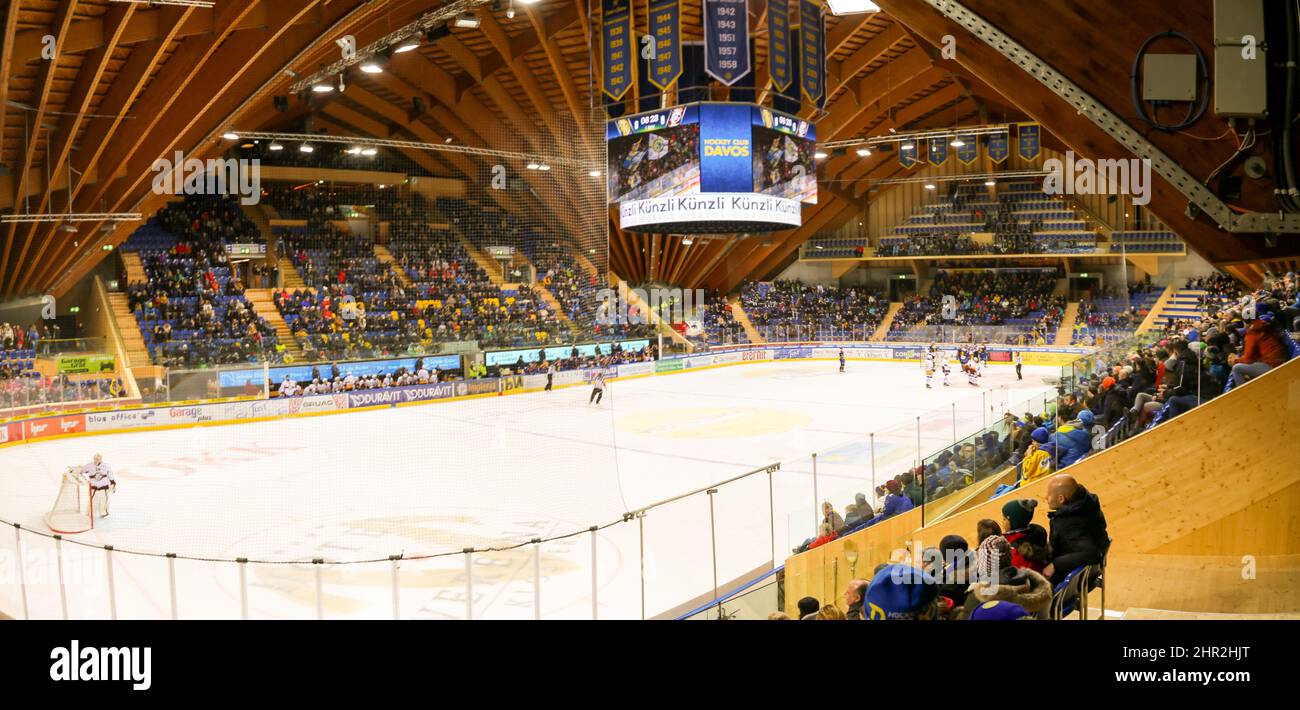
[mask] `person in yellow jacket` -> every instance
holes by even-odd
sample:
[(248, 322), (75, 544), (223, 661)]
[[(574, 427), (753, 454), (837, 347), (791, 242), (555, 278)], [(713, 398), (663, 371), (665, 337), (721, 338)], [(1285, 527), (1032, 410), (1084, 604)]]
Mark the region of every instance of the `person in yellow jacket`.
[(1031, 437), (1032, 441), (1028, 447), (1021, 465), (1022, 473), (1020, 487), (1051, 474), (1052, 470), (1053, 460), (1050, 452), (1043, 447), (1050, 441), (1050, 434), (1045, 428), (1039, 427), (1032, 432)]

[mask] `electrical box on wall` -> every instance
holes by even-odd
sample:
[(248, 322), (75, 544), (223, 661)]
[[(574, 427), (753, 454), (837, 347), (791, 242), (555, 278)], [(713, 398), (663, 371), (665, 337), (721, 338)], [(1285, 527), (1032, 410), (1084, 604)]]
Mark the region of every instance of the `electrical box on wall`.
[(1144, 101), (1160, 101), (1191, 102), (1197, 99), (1197, 63), (1196, 56), (1192, 54), (1146, 54), (1144, 59), (1142, 88)]
[(1264, 17), (1263, 0), (1214, 0), (1214, 112), (1223, 117), (1259, 118), (1267, 115), (1267, 62), (1264, 44)]

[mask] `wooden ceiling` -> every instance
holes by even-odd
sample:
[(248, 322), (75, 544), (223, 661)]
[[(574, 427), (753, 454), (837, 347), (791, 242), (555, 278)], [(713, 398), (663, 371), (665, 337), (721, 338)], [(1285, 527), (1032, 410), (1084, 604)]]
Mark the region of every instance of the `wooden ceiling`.
[[(574, 139), (576, 125), (598, 125), (602, 100), (592, 70), (593, 0), (546, 0), (530, 5), (479, 8), (480, 28), (460, 29), (416, 51), (393, 56), (383, 75), (347, 74), (347, 90), (308, 107), (292, 97), (290, 113), (276, 112), (272, 97), (287, 94), (294, 76), (306, 76), (339, 57), (335, 39), (350, 33), (360, 48), (443, 4), (435, 1), (324, 0), (219, 2), (211, 9), (90, 0), (11, 0), (1, 6), (4, 50), (0, 67), (0, 161), (8, 170), (0, 179), (0, 211), (26, 213), (68, 212), (89, 212), (155, 212), (165, 199), (150, 192), (151, 162), (179, 150), (203, 159), (223, 150), (218, 134), (230, 127), (272, 129), (298, 125), (310, 113), (314, 126), (331, 132), (521, 150)], [(888, 16), (828, 17), (828, 104), (818, 126), (824, 140), (876, 134), (892, 127), (943, 125), (980, 116), (997, 97), (934, 62), (932, 49)], [(59, 223), (0, 225), (0, 296), (66, 291), (107, 254), (102, 247), (123, 241), (135, 225), (82, 222), (76, 235), (61, 231)], [(837, 182), (807, 218), (810, 226), (782, 236), (770, 248), (712, 242), (658, 256), (658, 275), (690, 285), (721, 281), (721, 274), (746, 274), (790, 251), (816, 227), (848, 218), (862, 194), (849, 183)], [(610, 264), (623, 277), (634, 280), (648, 275), (647, 241), (611, 229)], [(482, 179), (482, 161), (472, 156), (425, 152), (409, 155), (433, 173)], [(838, 180), (889, 174), (891, 165), (831, 160), (826, 173)], [(770, 93), (765, 33), (756, 34), (755, 79), (761, 98)], [(687, 0), (682, 24), (686, 41), (700, 41), (700, 2)], [(751, 0), (751, 25), (766, 28), (766, 0)], [(424, 97), (429, 110), (413, 120), (409, 113), (413, 96)], [(525, 208), (564, 210), (534, 196)], [(55, 59), (42, 58), (46, 35), (54, 37)], [(636, 3), (639, 27), (645, 27), (645, 3)]]
[[(314, 128), (336, 133), (544, 152), (544, 147), (591, 136), (591, 149), (598, 149), (602, 99), (592, 70), (597, 0), (543, 0), (530, 6), (516, 1), (513, 19), (507, 16), (508, 1), (478, 8), (479, 29), (452, 28), (449, 36), (391, 58), (384, 74), (368, 75), (349, 69), (346, 90), (306, 104), (291, 96), (289, 113), (277, 112), (272, 98), (289, 94), (292, 82), (339, 58), (336, 38), (351, 34), (361, 48), (444, 4), (435, 0), (293, 0), (218, 0), (212, 9), (91, 0), (11, 0), (0, 5), (3, 26), (0, 76), (0, 212), (65, 212), (86, 212), (155, 212), (166, 199), (150, 192), (151, 162), (181, 149), (190, 157), (209, 158), (225, 150), (219, 135), (229, 129), (291, 129), (310, 115)], [(1045, 97), (1017, 95), (1002, 85), (1009, 77), (962, 61), (938, 60), (935, 46), (946, 29), (920, 0), (882, 2), (892, 13), (827, 18), (827, 104), (823, 113), (805, 109), (824, 142), (910, 129), (1040, 117)], [(623, 234), (610, 223), (609, 265), (629, 282), (649, 278), (727, 290), (746, 277), (762, 276), (787, 261), (806, 237), (856, 217), (867, 201), (865, 180), (888, 177), (902, 170), (887, 154), (861, 160), (851, 153), (823, 161), (820, 204), (805, 209), (804, 227), (759, 238), (698, 240), (688, 248), (678, 238)], [(57, 223), (0, 225), (0, 297), (42, 292), (63, 293), (85, 275), (136, 226), (82, 222), (76, 235), (61, 231)], [(434, 173), (483, 181), (485, 160), (468, 154), (411, 152), (409, 157)], [(755, 84), (761, 101), (771, 92), (766, 60), (766, 0), (750, 0), (751, 25), (756, 31)], [(552, 210), (577, 231), (563, 204), (539, 190), (515, 207)], [(684, 0), (684, 40), (700, 41), (700, 0)], [(424, 115), (411, 117), (412, 98), (420, 96), (428, 106)], [(42, 58), (47, 36), (55, 38), (56, 58)], [(645, 28), (645, 2), (637, 2), (637, 27)], [(1076, 127), (1057, 121), (1048, 128), (1059, 135)], [(713, 98), (726, 98), (726, 88), (713, 87)], [(634, 84), (627, 106), (639, 98)]]

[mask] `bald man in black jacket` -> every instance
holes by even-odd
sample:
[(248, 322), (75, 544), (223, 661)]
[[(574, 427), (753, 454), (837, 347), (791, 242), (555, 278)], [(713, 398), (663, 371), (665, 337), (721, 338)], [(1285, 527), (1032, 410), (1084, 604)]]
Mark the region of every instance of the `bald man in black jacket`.
[(1099, 564), (1110, 544), (1105, 518), (1097, 496), (1089, 492), (1070, 475), (1060, 474), (1049, 480), (1047, 496), (1050, 510), (1048, 516), (1050, 523), (1050, 562), (1042, 573), (1056, 586), (1072, 571), (1080, 566)]

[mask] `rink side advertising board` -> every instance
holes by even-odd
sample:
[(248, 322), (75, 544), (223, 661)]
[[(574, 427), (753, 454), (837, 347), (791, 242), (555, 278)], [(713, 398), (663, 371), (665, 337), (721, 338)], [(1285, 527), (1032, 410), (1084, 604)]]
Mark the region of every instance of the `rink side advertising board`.
[(755, 104), (703, 102), (617, 118), (607, 122), (608, 182), (610, 203), (618, 205), (620, 228), (644, 232), (706, 233), (763, 232), (784, 230), (802, 225), (802, 203), (816, 203), (816, 130), (808, 121)]

